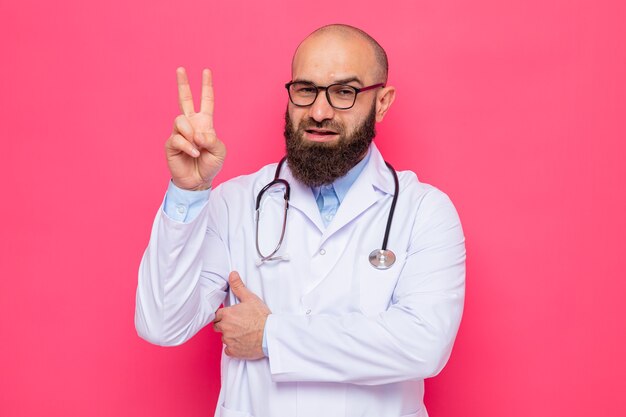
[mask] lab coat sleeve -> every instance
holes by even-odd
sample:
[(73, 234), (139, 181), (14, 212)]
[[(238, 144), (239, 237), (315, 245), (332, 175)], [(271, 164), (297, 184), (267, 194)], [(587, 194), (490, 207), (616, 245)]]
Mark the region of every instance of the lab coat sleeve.
[(136, 297), (135, 326), (140, 337), (154, 344), (165, 346), (178, 345), (188, 340), (213, 319), (216, 310), (223, 301), (226, 293), (229, 264), (226, 246), (219, 236), (217, 219), (226, 214), (214, 189), (208, 201), (197, 216), (188, 223), (179, 222), (167, 216), (162, 206), (154, 221), (149, 244), (143, 256), (140, 266)]
[(297, 381), (342, 382), (366, 385), (378, 385), (434, 376), (442, 369), (449, 357), (462, 315), (464, 295), (465, 267), (465, 250), (463, 233), (456, 211), (446, 195), (435, 189), (424, 197), (417, 215), (404, 267), (393, 294), (390, 307), (379, 314), (367, 315), (359, 311), (338, 317), (331, 315), (303, 315), (271, 314), (266, 323), (270, 368), (274, 382)]
[(182, 189), (178, 187), (170, 180), (163, 204), (163, 212), (171, 219), (184, 223), (188, 223), (197, 217), (199, 213), (206, 204), (210, 195), (211, 189), (196, 191)]

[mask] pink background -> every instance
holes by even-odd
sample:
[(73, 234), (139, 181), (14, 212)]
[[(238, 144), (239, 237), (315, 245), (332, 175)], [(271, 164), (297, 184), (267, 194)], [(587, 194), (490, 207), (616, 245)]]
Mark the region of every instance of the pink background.
[(461, 216), (467, 237), (468, 263), (466, 311), (452, 357), (441, 375), (427, 382), (426, 402), (432, 417), (473, 416), (617, 416), (625, 413), (626, 219), (626, 46), (624, 1), (554, 0), (321, 1), (310, 3), (181, 0), (177, 2), (111, 0), (107, 2), (0, 0), (0, 90), (2, 202), (0, 206), (0, 416), (212, 416), (219, 388), (219, 338), (208, 328), (181, 348), (155, 348), (136, 336), (133, 319), (137, 267), (169, 178), (162, 149), (178, 111), (174, 68), (183, 64), (190, 73), (193, 91), (198, 95), (201, 69), (208, 65), (214, 70), (217, 130), (230, 152), (219, 181), (257, 169), (262, 164), (277, 160), (283, 153), (282, 125), (291, 55), (299, 40), (319, 25), (339, 21), (360, 26), (378, 39), (390, 54), (390, 83), (398, 88), (397, 98), (376, 139), (385, 157), (399, 169), (411, 169), (452, 196)]

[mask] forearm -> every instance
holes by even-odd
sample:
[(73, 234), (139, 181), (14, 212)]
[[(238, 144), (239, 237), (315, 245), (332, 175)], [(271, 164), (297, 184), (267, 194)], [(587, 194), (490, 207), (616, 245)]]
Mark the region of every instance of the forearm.
[[(396, 305), (376, 316), (369, 317), (361, 313), (352, 313), (340, 317), (329, 315), (303, 316), (297, 315), (270, 315), (266, 324), (268, 332), (268, 347), (271, 369), (274, 381), (298, 381), (343, 382), (367, 385), (384, 384), (413, 379), (421, 379), (436, 375), (444, 366), (450, 354), (461, 317), (463, 302), (463, 288), (461, 283), (456, 290), (445, 294), (413, 295), (414, 303), (421, 303), (420, 313), (406, 306)], [(428, 298), (439, 298), (435, 304)]]
[(136, 304), (135, 323), (138, 334), (143, 338), (158, 345), (177, 345), (189, 339), (214, 318), (215, 311), (223, 300), (227, 284), (223, 277), (227, 275), (227, 265), (221, 272), (223, 265), (203, 259), (209, 247), (216, 253), (224, 253), (223, 244), (217, 236), (209, 231), (208, 205), (190, 223), (181, 223), (169, 218), (161, 209), (157, 215), (153, 227), (150, 241), (140, 265)]

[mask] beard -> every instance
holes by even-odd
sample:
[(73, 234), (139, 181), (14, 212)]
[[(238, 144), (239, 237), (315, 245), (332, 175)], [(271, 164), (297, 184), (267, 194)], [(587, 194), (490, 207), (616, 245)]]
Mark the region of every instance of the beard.
[[(290, 170), (296, 179), (308, 186), (315, 187), (332, 183), (337, 179), (344, 176), (363, 158), (375, 135), (375, 105), (373, 105), (370, 112), (364, 121), (350, 134), (346, 134), (344, 125), (336, 121), (330, 120), (325, 120), (319, 123), (310, 118), (302, 120), (295, 130), (287, 109), (285, 115), (285, 127), (284, 134), (286, 141), (286, 151)], [(338, 133), (338, 139), (333, 142), (318, 142), (310, 141), (304, 138), (305, 131), (310, 128), (328, 129)]]

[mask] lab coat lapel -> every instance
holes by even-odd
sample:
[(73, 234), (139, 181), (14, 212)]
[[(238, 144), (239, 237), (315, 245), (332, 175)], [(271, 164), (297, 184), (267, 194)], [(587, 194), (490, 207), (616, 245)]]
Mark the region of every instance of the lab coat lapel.
[(372, 153), (367, 165), (351, 187), (340, 206), (334, 219), (324, 231), (322, 238), (321, 245), (336, 232), (349, 223), (387, 194), (393, 194), (395, 188), (392, 174), (387, 167), (382, 156), (375, 145), (372, 143)]
[(319, 230), (321, 233), (324, 229), (324, 227), (319, 210), (312, 191), (310, 187), (303, 184), (296, 179), (289, 168), (288, 163), (283, 166), (281, 177), (288, 181), (290, 185), (290, 199), (289, 201), (290, 209), (296, 209), (303, 213)]

